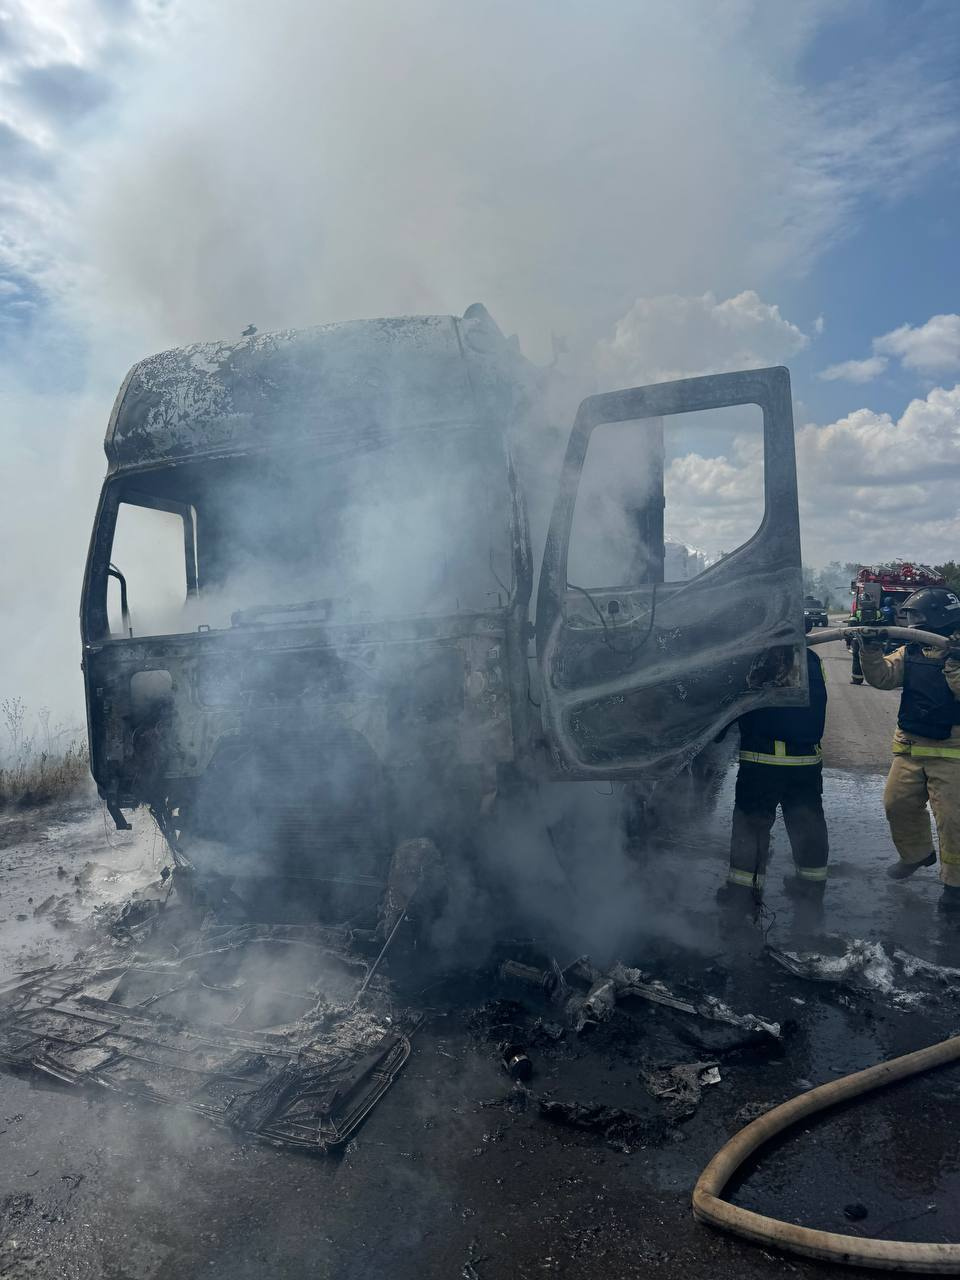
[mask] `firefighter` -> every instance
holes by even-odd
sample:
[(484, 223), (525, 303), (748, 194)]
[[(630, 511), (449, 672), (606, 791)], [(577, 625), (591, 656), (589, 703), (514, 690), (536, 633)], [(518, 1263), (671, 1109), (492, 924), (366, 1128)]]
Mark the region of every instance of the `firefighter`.
[(896, 618), (896, 607), (892, 598), (886, 595), (882, 600), (880, 612), (880, 617), (883, 624), (891, 626), (895, 624)]
[[(728, 880), (718, 893), (718, 902), (737, 911), (754, 909), (762, 894), (771, 831), (780, 806), (794, 858), (796, 876), (786, 884), (789, 893), (817, 905), (822, 901), (827, 878), (828, 838), (822, 803), (822, 764), (821, 741), (825, 722), (827, 694), (821, 660), (810, 647), (806, 651), (809, 686), (809, 707), (763, 709), (747, 713), (739, 719), (740, 739), (739, 766), (736, 783)], [(808, 633), (812, 626), (807, 618), (804, 628)]]
[[(862, 686), (864, 682), (864, 678), (861, 663), (861, 650), (856, 643), (851, 643), (851, 674), (850, 683), (858, 686)], [(855, 626), (860, 624), (859, 612), (853, 616), (852, 622)]]
[[(858, 595), (854, 612), (848, 625), (866, 625), (876, 623), (883, 610), (868, 603), (864, 605), (862, 596)], [(850, 684), (862, 686), (864, 682), (864, 678), (861, 663), (860, 649), (855, 643), (851, 643), (851, 677)]]
[(903, 625), (948, 637), (953, 645), (948, 651), (909, 643), (884, 656), (881, 633), (860, 633), (861, 663), (867, 682), (877, 689), (903, 688), (893, 743), (893, 760), (886, 784), (884, 800), (891, 835), (901, 859), (887, 870), (891, 878), (903, 881), (922, 867), (934, 866), (936, 859), (927, 802), (932, 808), (938, 832), (941, 880), (944, 886), (939, 905), (942, 910), (960, 914), (960, 598), (946, 588), (930, 587), (917, 590), (905, 601), (900, 613)]

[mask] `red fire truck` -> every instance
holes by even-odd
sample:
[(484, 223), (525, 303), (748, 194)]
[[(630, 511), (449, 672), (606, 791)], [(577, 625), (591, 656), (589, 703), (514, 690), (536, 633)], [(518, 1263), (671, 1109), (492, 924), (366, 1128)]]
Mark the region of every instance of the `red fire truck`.
[(881, 608), (884, 599), (889, 598), (895, 609), (899, 609), (908, 596), (923, 587), (941, 587), (947, 585), (944, 577), (928, 566), (896, 561), (890, 564), (883, 564), (876, 566), (861, 566), (851, 586), (854, 597), (851, 606), (851, 616), (863, 623), (882, 621)]
[[(883, 602), (887, 599), (897, 612), (911, 594), (923, 587), (946, 586), (944, 577), (928, 566), (896, 561), (875, 566), (861, 566), (851, 584), (853, 597), (848, 625), (896, 623), (896, 615), (884, 617), (882, 610)], [(858, 649), (854, 649), (852, 655), (851, 684), (862, 685), (863, 678)], [(852, 637), (844, 636), (848, 648), (852, 648)], [(897, 647), (897, 642), (891, 642), (889, 649)]]

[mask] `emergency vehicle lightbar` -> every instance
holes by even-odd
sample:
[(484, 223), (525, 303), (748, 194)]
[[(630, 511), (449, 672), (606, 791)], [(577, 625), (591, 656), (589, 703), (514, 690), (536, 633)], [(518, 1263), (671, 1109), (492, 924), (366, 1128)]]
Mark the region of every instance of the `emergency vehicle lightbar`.
[(851, 584), (851, 589), (855, 590), (857, 583), (878, 583), (883, 587), (893, 590), (916, 590), (923, 587), (942, 586), (946, 585), (946, 579), (931, 567), (924, 565), (914, 565), (908, 562), (896, 561), (892, 565), (864, 566), (859, 567), (855, 582)]

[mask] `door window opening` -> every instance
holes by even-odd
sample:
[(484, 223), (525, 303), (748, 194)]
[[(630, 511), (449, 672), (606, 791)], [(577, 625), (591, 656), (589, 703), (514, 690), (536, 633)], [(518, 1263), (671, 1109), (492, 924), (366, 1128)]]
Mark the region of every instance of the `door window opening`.
[[(196, 581), (189, 573), (187, 547), (192, 544), (193, 516), (122, 501), (119, 505), (111, 550), (107, 594), (107, 609), (111, 637), (149, 636), (179, 633), (185, 629), (184, 611), (189, 591)], [(127, 614), (124, 618), (123, 599), (125, 594)]]
[(567, 584), (597, 589), (690, 581), (752, 538), (764, 518), (763, 414), (759, 406), (748, 404), (642, 420), (599, 424), (591, 433), (578, 487), (571, 528), (567, 565)]

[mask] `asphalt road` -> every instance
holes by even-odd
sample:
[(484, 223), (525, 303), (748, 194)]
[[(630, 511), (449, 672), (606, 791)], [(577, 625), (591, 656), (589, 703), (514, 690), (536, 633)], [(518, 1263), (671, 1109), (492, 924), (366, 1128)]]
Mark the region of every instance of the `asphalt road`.
[(841, 640), (816, 647), (823, 662), (828, 691), (828, 717), (823, 746), (825, 766), (845, 770), (885, 771), (889, 764), (889, 746), (899, 701), (899, 692), (875, 690), (866, 685), (855, 686), (850, 683), (851, 660), (849, 651)]
[[(469, 1030), (469, 1014), (486, 993), (476, 983), (431, 994), (430, 1016), (401, 1077), (341, 1156), (312, 1159), (283, 1153), (211, 1128), (186, 1113), (38, 1087), (29, 1080), (0, 1076), (0, 1276), (123, 1280), (282, 1277), (502, 1280), (531, 1277), (754, 1277), (783, 1272), (783, 1260), (693, 1224), (688, 1197), (701, 1167), (741, 1123), (744, 1104), (781, 1102), (803, 1088), (943, 1037), (958, 1024), (949, 988), (935, 1001), (898, 1007), (889, 994), (823, 986), (787, 976), (763, 955), (761, 934), (729, 936), (719, 925), (712, 895), (724, 877), (732, 776), (713, 814), (695, 829), (666, 832), (636, 870), (650, 904), (621, 950), (625, 960), (650, 965), (669, 980), (707, 986), (733, 1006), (789, 1023), (782, 1055), (721, 1057), (721, 1083), (708, 1090), (695, 1117), (625, 1151), (595, 1135), (551, 1126), (532, 1104), (522, 1111), (504, 1105), (510, 1089), (492, 1048)], [(733, 1195), (741, 1202), (810, 1225), (900, 1238), (957, 1239), (960, 1231), (956, 1072), (946, 1071), (808, 1128), (765, 1157)], [(937, 963), (960, 963), (954, 927), (941, 924), (935, 911), (937, 883), (929, 873), (902, 887), (881, 876), (892, 856), (880, 802), (896, 698), (849, 685), (846, 650), (830, 645), (823, 654), (830, 690), (825, 798), (834, 849), (824, 931), (902, 946)], [(85, 938), (80, 922), (93, 906), (119, 900), (157, 871), (163, 852), (143, 823), (127, 835), (106, 830), (98, 809), (28, 815), (0, 825), (0, 966), (17, 968), (70, 954)], [(534, 1095), (623, 1105), (655, 1120), (662, 1113), (637, 1080), (641, 1064), (673, 1051), (668, 1024), (655, 1012), (610, 1026), (609, 1035), (535, 1050)], [(792, 909), (774, 873), (768, 884), (768, 940), (784, 947), (796, 940)], [(778, 830), (772, 868), (789, 871), (789, 850)], [(793, 1260), (789, 1268), (801, 1277), (841, 1273)], [(53, 906), (32, 915), (51, 894), (71, 899), (52, 923)], [(850, 1223), (843, 1206), (864, 1204), (867, 1219)]]

